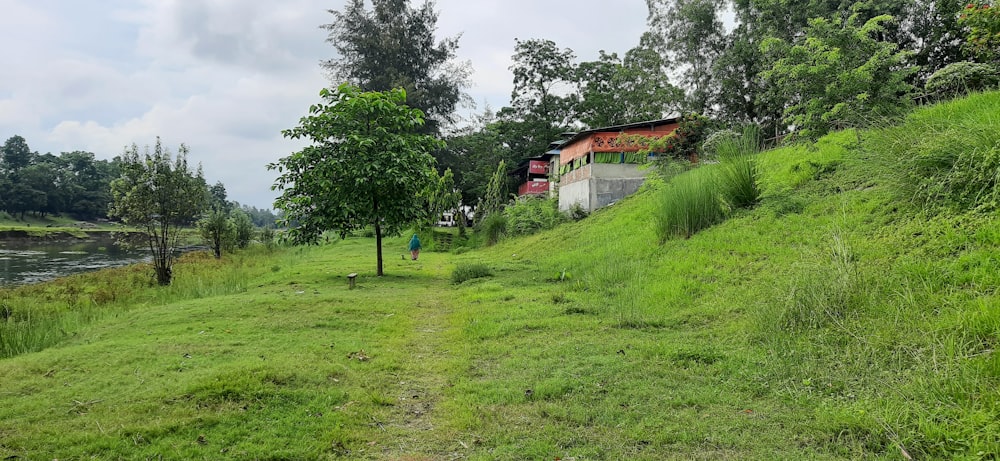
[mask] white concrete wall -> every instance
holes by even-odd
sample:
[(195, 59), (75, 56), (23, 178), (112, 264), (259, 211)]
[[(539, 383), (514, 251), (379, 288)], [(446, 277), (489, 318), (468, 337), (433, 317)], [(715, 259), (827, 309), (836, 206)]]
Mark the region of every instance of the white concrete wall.
[(592, 180), (591, 189), (591, 211), (604, 207), (620, 200), (634, 193), (640, 188), (643, 183), (645, 178), (638, 178), (602, 179), (596, 179)]
[(570, 210), (574, 204), (579, 204), (584, 210), (592, 211), (618, 201), (636, 192), (645, 180), (646, 171), (640, 170), (637, 165), (629, 164), (591, 164), (569, 173), (561, 178), (558, 189), (559, 199), (559, 210), (564, 211)]
[(582, 180), (567, 184), (560, 183), (558, 190), (559, 200), (559, 210), (565, 212), (570, 210), (574, 204), (579, 204), (585, 210), (590, 210), (590, 193), (591, 189), (589, 180)]

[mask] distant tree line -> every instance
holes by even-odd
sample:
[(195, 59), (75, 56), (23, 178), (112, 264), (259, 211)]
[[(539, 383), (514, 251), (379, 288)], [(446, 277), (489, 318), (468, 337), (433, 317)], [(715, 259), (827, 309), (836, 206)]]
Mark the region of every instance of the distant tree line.
[[(82, 151), (64, 152), (57, 155), (33, 152), (23, 137), (16, 135), (7, 139), (0, 150), (0, 209), (14, 217), (22, 219), (29, 214), (34, 216), (65, 215), (80, 220), (107, 219), (112, 197), (110, 183), (122, 175), (122, 158), (117, 156), (110, 160), (96, 159), (95, 154)], [(258, 208), (227, 200), (225, 187), (220, 181), (208, 189), (213, 206), (223, 206), (226, 211), (239, 210), (246, 214), (256, 227), (274, 227), (277, 217), (271, 210)]]
[(23, 137), (15, 135), (6, 140), (0, 152), (0, 209), (13, 216), (23, 217), (28, 213), (40, 216), (64, 214), (83, 220), (106, 218), (111, 199), (109, 183), (120, 174), (120, 160), (116, 158), (109, 161), (96, 159), (93, 153), (80, 151), (64, 152), (57, 156), (49, 153), (41, 154), (32, 151)]

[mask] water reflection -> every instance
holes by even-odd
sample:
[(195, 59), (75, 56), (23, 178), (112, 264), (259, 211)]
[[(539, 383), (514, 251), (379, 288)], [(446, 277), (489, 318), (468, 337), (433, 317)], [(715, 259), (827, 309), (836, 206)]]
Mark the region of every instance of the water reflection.
[(71, 274), (131, 264), (149, 259), (148, 253), (137, 249), (124, 249), (115, 244), (113, 239), (105, 238), (97, 240), (62, 242), (51, 242), (23, 240), (0, 241), (0, 286), (36, 283)]

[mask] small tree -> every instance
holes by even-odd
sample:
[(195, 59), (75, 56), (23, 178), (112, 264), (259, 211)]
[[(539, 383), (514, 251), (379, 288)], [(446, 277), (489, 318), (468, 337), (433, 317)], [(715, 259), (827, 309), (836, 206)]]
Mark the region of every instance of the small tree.
[(444, 174), (440, 177), (432, 184), (427, 193), (427, 199), (429, 211), (428, 221), (426, 221), (428, 229), (445, 211), (453, 209), (457, 210), (461, 201), (461, 193), (456, 187), (452, 171), (450, 168), (445, 170)]
[(172, 278), (172, 267), (179, 240), (179, 232), (183, 226), (191, 225), (205, 208), (208, 189), (200, 166), (192, 172), (187, 163), (188, 148), (182, 143), (174, 160), (158, 136), (152, 152), (147, 147), (142, 155), (134, 142), (121, 156), (121, 176), (111, 183), (112, 199), (109, 215), (120, 219), (124, 224), (137, 227), (142, 232), (151, 252), (157, 281), (161, 285), (169, 285)]
[(485, 195), (479, 207), (477, 207), (476, 214), (477, 221), (482, 222), (487, 216), (501, 211), (506, 201), (506, 166), (505, 162), (501, 160), (489, 181)]
[(213, 208), (203, 219), (198, 222), (198, 228), (202, 238), (209, 242), (216, 259), (221, 258), (222, 248), (227, 246), (227, 242), (232, 240), (234, 235), (234, 226), (227, 213), (221, 209)]
[(910, 94), (914, 89), (906, 80), (916, 69), (905, 65), (910, 53), (898, 49), (897, 45), (879, 39), (893, 18), (887, 15), (877, 16), (858, 26), (859, 17), (856, 13), (846, 21), (821, 18), (811, 19), (803, 41), (792, 46), (777, 38), (766, 39), (760, 47), (765, 53), (774, 57), (781, 56), (762, 75), (771, 85), (771, 91), (788, 102), (784, 112), (784, 122), (794, 128), (796, 137), (815, 139), (833, 129), (865, 126), (874, 119), (902, 114), (910, 105)]
[(237, 248), (244, 249), (250, 244), (254, 236), (255, 227), (249, 215), (241, 210), (235, 209), (230, 214), (230, 221), (232, 222), (234, 234), (234, 242)]
[(284, 137), (311, 140), (311, 145), (267, 167), (280, 173), (271, 189), (283, 191), (274, 206), (284, 211), (280, 223), (298, 222), (288, 233), (294, 243), (315, 243), (326, 230), (336, 230), (342, 238), (352, 231), (369, 225), (374, 227), (377, 247), (377, 276), (383, 276), (382, 236), (396, 234), (427, 215), (418, 198), (435, 179), (433, 151), (444, 144), (430, 136), (416, 133), (424, 121), (422, 111), (404, 105), (406, 94), (402, 88), (385, 92), (363, 92), (355, 86), (344, 84), (333, 90), (323, 89), (320, 94), (325, 101), (310, 108), (308, 116), (302, 118), (298, 127), (283, 131)]

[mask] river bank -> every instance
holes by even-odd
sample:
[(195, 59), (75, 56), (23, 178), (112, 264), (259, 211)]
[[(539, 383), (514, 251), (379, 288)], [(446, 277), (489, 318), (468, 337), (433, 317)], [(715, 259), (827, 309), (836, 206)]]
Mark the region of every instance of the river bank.
[(48, 242), (65, 241), (95, 240), (113, 237), (115, 232), (123, 232), (109, 229), (91, 229), (53, 228), (28, 228), (6, 229), (0, 228), (0, 242), (21, 241), (43, 241)]

